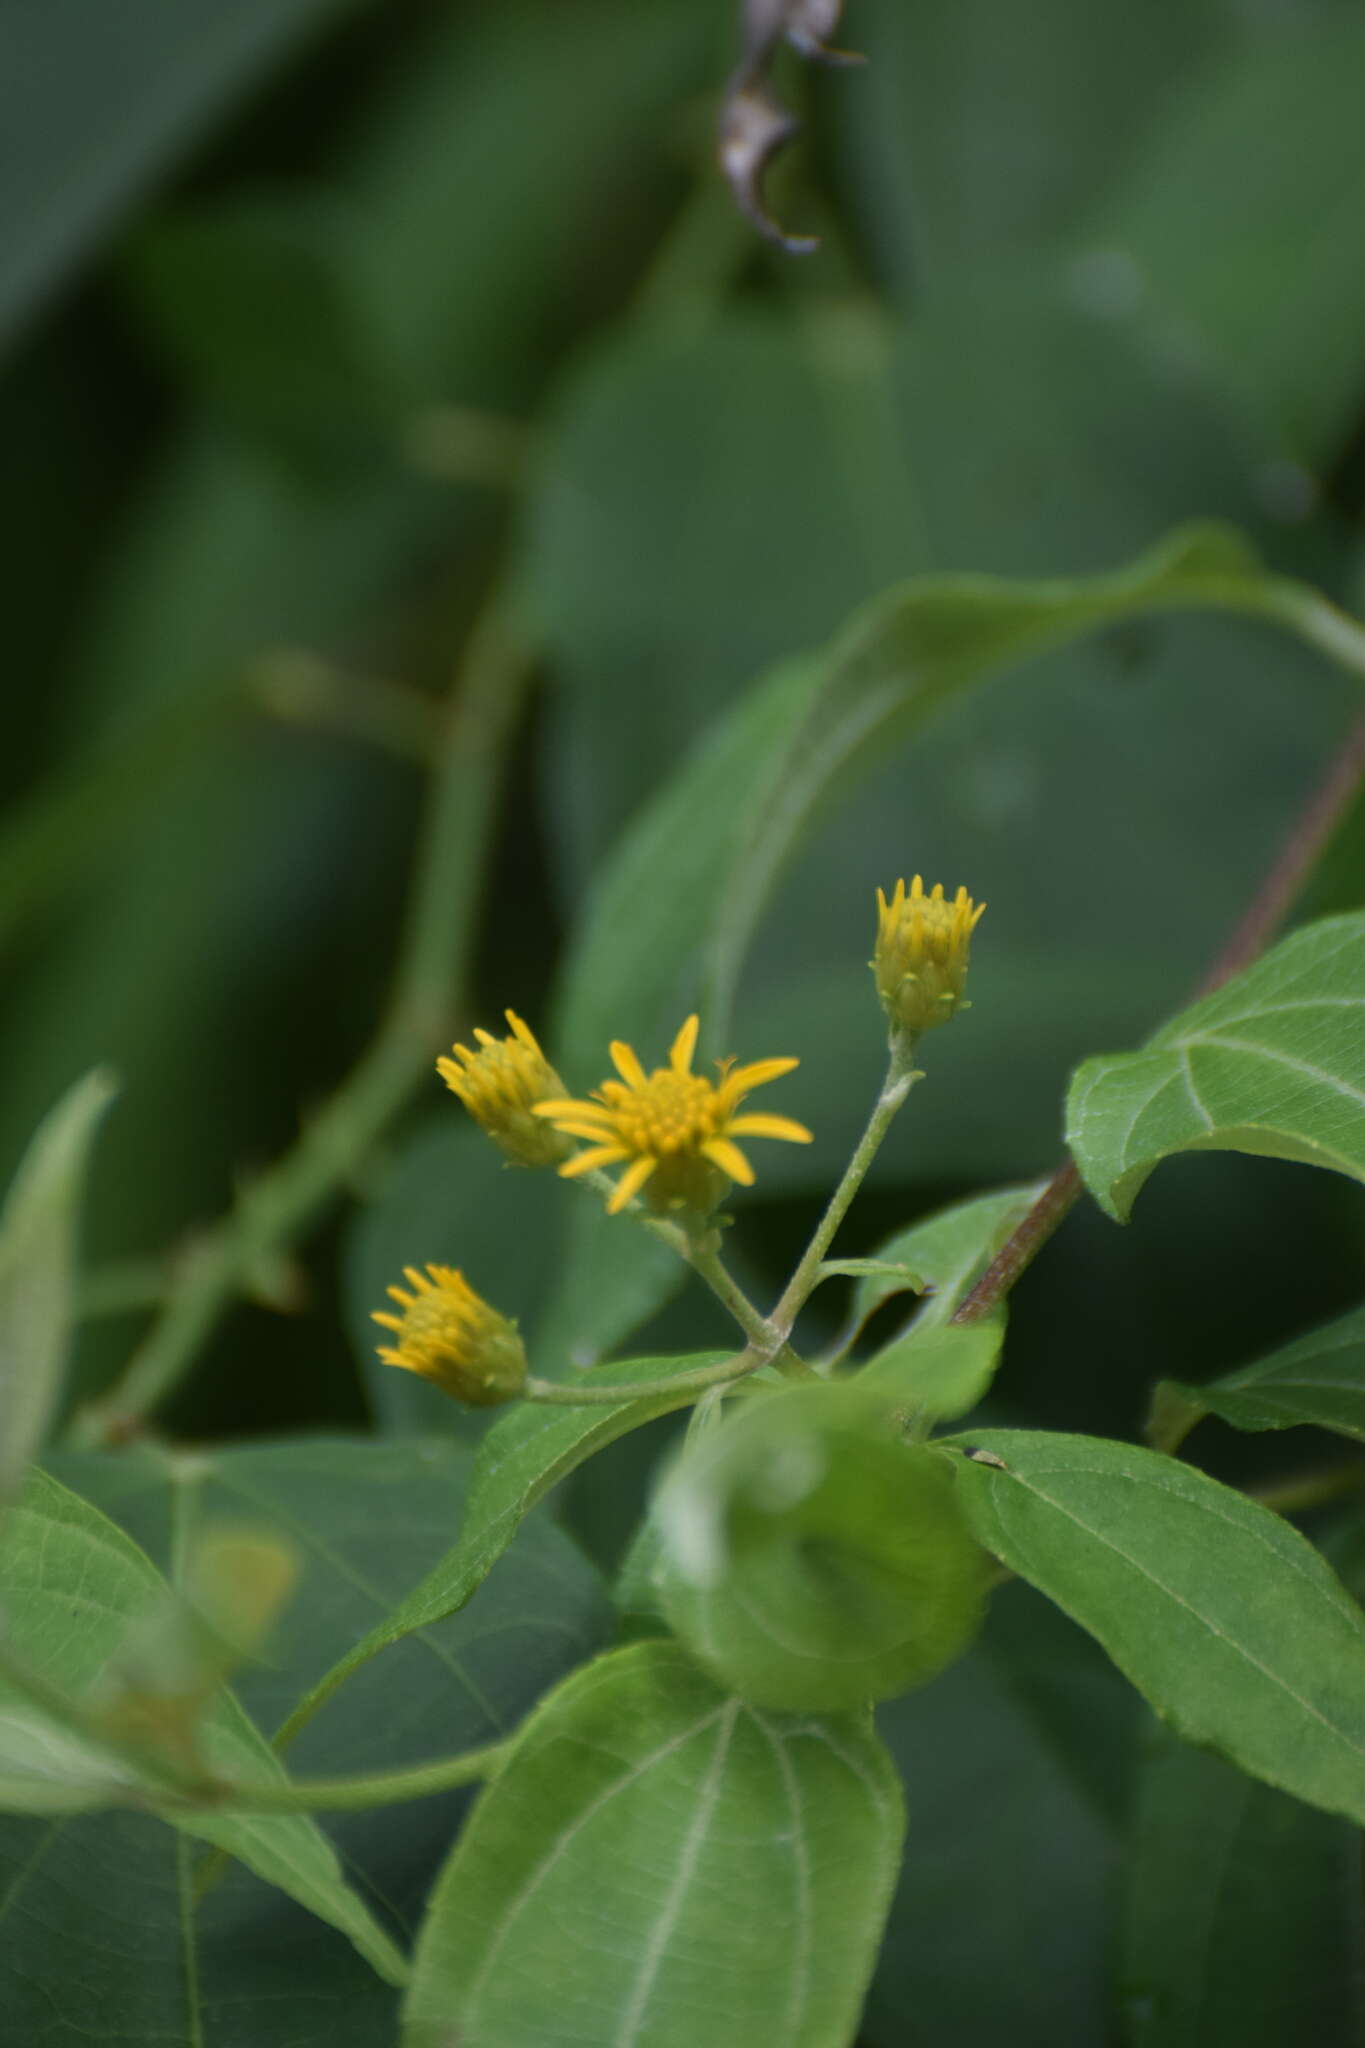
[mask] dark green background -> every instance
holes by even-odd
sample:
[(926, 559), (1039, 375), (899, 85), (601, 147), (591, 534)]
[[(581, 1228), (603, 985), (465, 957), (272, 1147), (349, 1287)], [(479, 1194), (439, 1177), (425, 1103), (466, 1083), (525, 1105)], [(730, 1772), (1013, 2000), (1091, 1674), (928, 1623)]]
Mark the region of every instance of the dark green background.
[[(5, 682), (0, 691), (0, 1177), (56, 1094), (98, 1059), (125, 1084), (102, 1143), (86, 1236), (95, 1267), (159, 1255), (220, 1211), (344, 1074), (375, 1029), (397, 943), (422, 772), (352, 734), (271, 715), (256, 686), (282, 654), (441, 699), (482, 596), (503, 570), (526, 592), (541, 648), (490, 855), (474, 990), (449, 1033), (516, 1007), (547, 1024), (560, 960), (613, 838), (709, 719), (772, 660), (821, 642), (857, 604), (903, 576), (942, 568), (1056, 576), (1115, 566), (1187, 517), (1230, 517), (1281, 567), (1355, 603), (1365, 589), (1365, 12), (1337, 0), (849, 0), (840, 39), (869, 55), (861, 72), (780, 71), (807, 126), (773, 184), (783, 220), (823, 234), (815, 257), (784, 259), (737, 222), (709, 160), (709, 138), (735, 28), (724, 0), (13, 0), (0, 14), (0, 443), (4, 448)], [(1051, 1166), (1066, 1072), (1084, 1054), (1134, 1045), (1197, 981), (1351, 719), (1351, 688), (1299, 648), (1228, 620), (1132, 627), (964, 699), (828, 818), (783, 883), (742, 982), (735, 1052), (800, 1054), (803, 1068), (771, 1101), (816, 1127), (812, 1148), (755, 1148), (760, 1182), (738, 1205), (737, 1262), (771, 1289), (854, 1137), (881, 1058), (867, 961), (874, 885), (917, 870), (986, 897), (968, 1018), (946, 1038), (867, 1194), (857, 1250), (942, 1199)], [(1154, 1378), (1207, 1379), (1357, 1299), (1365, 1260), (1357, 1192), (1310, 1170), (1226, 1156), (1169, 1165), (1123, 1232), (1083, 1208), (1019, 1290), (997, 1417), (1130, 1435)], [(301, 1248), (308, 1306), (293, 1318), (235, 1309), (169, 1411), (181, 1435), (227, 1437), (389, 1420), (444, 1431), (455, 1415), (424, 1387), (380, 1388), (365, 1317), (396, 1264), (447, 1257), (511, 1313), (531, 1316), (559, 1235), (554, 1189), (500, 1176), (433, 1077), (362, 1185)], [(571, 1522), (600, 1563), (618, 1553), (648, 1466), (636, 1444), (599, 1460), (571, 1495)], [(958, 1943), (922, 2040), (989, 2038), (989, 1973)], [(1355, 907), (1365, 869), (1365, 817), (1340, 833), (1306, 908)], [(109, 1383), (143, 1325), (123, 1315), (86, 1328), (76, 1378), (85, 1394)], [(713, 1341), (711, 1309), (688, 1296), (666, 1309), (641, 1350)], [(1282, 1442), (1235, 1447), (1210, 1424), (1195, 1446), (1225, 1476), (1284, 1462)], [(1037, 1972), (1037, 2030), (1015, 2009), (1015, 2042), (1083, 2037), (1048, 1988)], [(874, 1999), (881, 2048), (911, 2023), (894, 1976)], [(115, 757), (127, 764), (97, 809), (89, 783)], [(1048, 1812), (1050, 1763), (1025, 1773)]]

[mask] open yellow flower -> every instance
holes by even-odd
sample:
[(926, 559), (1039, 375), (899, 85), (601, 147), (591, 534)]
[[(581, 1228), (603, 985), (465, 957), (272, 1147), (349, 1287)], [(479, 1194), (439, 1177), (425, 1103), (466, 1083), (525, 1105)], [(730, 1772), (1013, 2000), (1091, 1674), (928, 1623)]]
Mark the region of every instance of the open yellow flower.
[(427, 1378), (455, 1398), (475, 1406), (496, 1405), (518, 1397), (528, 1377), (525, 1352), (515, 1324), (503, 1316), (472, 1289), (458, 1270), (430, 1263), (424, 1273), (409, 1265), (404, 1271), (411, 1293), (392, 1285), (386, 1290), (401, 1312), (373, 1311), (372, 1319), (396, 1333), (397, 1344), (377, 1348), (381, 1361)]
[(698, 1033), (698, 1018), (693, 1014), (676, 1035), (668, 1066), (647, 1075), (633, 1049), (618, 1040), (609, 1049), (620, 1079), (604, 1081), (590, 1100), (549, 1100), (537, 1104), (534, 1113), (565, 1134), (589, 1141), (589, 1148), (560, 1166), (565, 1178), (614, 1165), (625, 1166), (607, 1208), (616, 1214), (641, 1193), (656, 1212), (686, 1209), (708, 1214), (732, 1180), (749, 1186), (755, 1178), (750, 1163), (734, 1140), (747, 1135), (810, 1143), (811, 1134), (803, 1125), (783, 1116), (736, 1113), (742, 1100), (755, 1088), (791, 1071), (800, 1063), (794, 1058), (772, 1058), (737, 1067), (720, 1062), (720, 1080), (714, 1083), (690, 1070)]
[(483, 1029), (475, 1029), (477, 1052), (457, 1043), (452, 1049), (453, 1057), (441, 1057), (436, 1063), (438, 1072), (482, 1128), (514, 1163), (534, 1167), (563, 1161), (569, 1149), (561, 1137), (530, 1114), (534, 1104), (546, 1098), (562, 1096), (565, 1085), (543, 1053), (532, 1031), (510, 1008), (505, 1013), (512, 1032), (501, 1041)]
[(972, 934), (986, 906), (975, 905), (964, 886), (948, 901), (941, 883), (926, 895), (920, 875), (915, 876), (908, 892), (903, 881), (898, 881), (890, 902), (878, 888), (879, 922), (873, 966), (880, 1001), (894, 1023), (913, 1036), (951, 1019), (958, 1009), (967, 1007), (964, 998)]

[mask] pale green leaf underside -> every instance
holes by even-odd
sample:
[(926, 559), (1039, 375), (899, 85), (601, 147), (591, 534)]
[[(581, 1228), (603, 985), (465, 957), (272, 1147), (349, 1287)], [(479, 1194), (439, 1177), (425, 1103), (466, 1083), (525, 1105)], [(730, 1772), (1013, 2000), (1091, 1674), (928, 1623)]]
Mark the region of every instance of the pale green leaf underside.
[(1310, 1424), (1365, 1442), (1365, 1308), (1358, 1309), (1282, 1348), (1266, 1358), (1204, 1386), (1162, 1381), (1161, 1388), (1175, 1393), (1200, 1415), (1213, 1414), (1240, 1429), (1257, 1432)]
[(1109, 1214), (1123, 1221), (1147, 1176), (1161, 1160), (1185, 1150), (1236, 1150), (1322, 1166), (1365, 1179), (1365, 914), (1354, 913), (1322, 920), (1290, 935), (1250, 969), (1164, 1026), (1141, 1052), (1089, 1059), (1075, 1072), (1068, 1100), (1068, 1145), (1090, 1190)]
[(782, 1716), (755, 1710), (715, 1688), (675, 1645), (655, 1641), (613, 1653), (570, 1678), (531, 1718), (508, 1765), (484, 1795), (441, 1878), (415, 1956), (402, 2048), (442, 2048), (458, 2038), (482, 2048), (564, 2048), (569, 2041), (604, 2048), (745, 2048), (762, 2039), (791, 2048), (845, 2048), (855, 2029), (898, 1864), (903, 1822), (899, 1781), (867, 1715)]
[(27, 1462), (38, 1454), (59, 1396), (74, 1308), (76, 1226), (90, 1149), (100, 1120), (115, 1090), (109, 1077), (97, 1069), (76, 1083), (42, 1122), (23, 1158), (0, 1218), (0, 1499), (19, 1487)]
[[(130, 1623), (164, 1595), (165, 1583), (136, 1545), (93, 1507), (44, 1473), (34, 1473), (22, 1499), (6, 1520), (0, 1548), (0, 1602), (11, 1648), (50, 1682), (77, 1697), (87, 1690), (122, 1641)], [(196, 1814), (177, 1815), (173, 1824), (232, 1855), (344, 1933), (388, 1982), (404, 1981), (404, 1959), (344, 1881), (335, 1853), (321, 1831), (306, 1817)], [(217, 1771), (241, 1781), (284, 1778), (276, 1756), (231, 1695), (223, 1693), (204, 1726), (204, 1749)], [(14, 1755), (0, 1753), (0, 1778), (33, 1781), (34, 1745), (26, 1707), (0, 1680), (1, 1733), (14, 1737)]]
[(1272, 1512), (1169, 1457), (1121, 1443), (1072, 1435), (988, 1430), (972, 1439), (1004, 1462), (1005, 1469), (963, 1458), (958, 1468), (963, 1500), (980, 1542), (1091, 1632), (1162, 1717), (1189, 1740), (1215, 1749), (1247, 1772), (1327, 1810), (1365, 1822), (1365, 1620), (1319, 1552)]
[(520, 1524), (550, 1488), (600, 1448), (645, 1423), (688, 1404), (694, 1395), (688, 1390), (631, 1401), (632, 1382), (653, 1381), (719, 1361), (726, 1353), (608, 1363), (578, 1377), (585, 1386), (621, 1385), (622, 1405), (573, 1407), (522, 1403), (509, 1410), (489, 1431), (480, 1447), (458, 1540), (426, 1577), (315, 1686), (296, 1711), (292, 1724), (302, 1725), (352, 1671), (389, 1645), (454, 1613), (471, 1598), (513, 1539)]

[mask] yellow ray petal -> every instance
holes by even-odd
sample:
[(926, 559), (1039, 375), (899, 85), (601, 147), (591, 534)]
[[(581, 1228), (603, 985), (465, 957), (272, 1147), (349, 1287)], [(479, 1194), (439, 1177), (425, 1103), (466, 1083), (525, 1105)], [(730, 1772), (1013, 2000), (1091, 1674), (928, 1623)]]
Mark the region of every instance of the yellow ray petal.
[(726, 1075), (719, 1085), (718, 1092), (731, 1101), (736, 1101), (744, 1094), (795, 1069), (800, 1063), (796, 1057), (785, 1057), (758, 1061), (736, 1068)]
[(690, 1071), (699, 1031), (699, 1017), (694, 1013), (685, 1022), (677, 1034), (670, 1051), (670, 1063), (674, 1073), (685, 1074)]
[(626, 1207), (655, 1171), (659, 1162), (650, 1156), (636, 1159), (622, 1176), (608, 1205), (608, 1213), (616, 1214)]
[(599, 1145), (570, 1159), (559, 1168), (560, 1177), (572, 1178), (595, 1168), (617, 1163), (628, 1158), (630, 1154), (620, 1146)]
[(729, 1121), (726, 1127), (727, 1135), (760, 1136), (797, 1142), (812, 1142), (812, 1132), (795, 1120), (780, 1116), (759, 1113), (745, 1115)]
[(599, 1123), (589, 1123), (585, 1120), (556, 1118), (554, 1128), (566, 1135), (579, 1137), (598, 1144), (615, 1142), (616, 1135), (613, 1125), (605, 1119)]
[(647, 1078), (636, 1054), (630, 1046), (620, 1041), (613, 1041), (609, 1049), (612, 1060), (623, 1080), (632, 1088), (644, 1088), (647, 1084)]
[(700, 1148), (703, 1154), (711, 1160), (733, 1180), (745, 1186), (752, 1185), (755, 1177), (752, 1168), (743, 1152), (727, 1139), (718, 1137), (708, 1141)]
[(582, 1119), (603, 1120), (606, 1114), (601, 1106), (588, 1100), (548, 1098), (532, 1105), (532, 1113), (538, 1116), (552, 1119), (562, 1115)]

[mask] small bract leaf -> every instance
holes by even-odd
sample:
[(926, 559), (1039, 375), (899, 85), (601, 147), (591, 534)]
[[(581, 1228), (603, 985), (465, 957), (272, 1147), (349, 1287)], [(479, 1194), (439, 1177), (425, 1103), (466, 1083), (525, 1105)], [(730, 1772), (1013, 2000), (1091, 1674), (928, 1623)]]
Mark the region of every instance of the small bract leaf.
[(881, 1245), (854, 1297), (854, 1316), (860, 1327), (897, 1290), (890, 1278), (880, 1279), (875, 1269), (884, 1263), (894, 1268), (906, 1266), (921, 1274), (930, 1294), (916, 1316), (916, 1327), (921, 1330), (947, 1323), (979, 1275), (1035, 1201), (1044, 1183), (1004, 1188), (954, 1204), (902, 1230)]
[(0, 1217), (0, 1501), (18, 1491), (26, 1466), (42, 1445), (59, 1397), (73, 1319), (77, 1221), (91, 1145), (100, 1119), (116, 1089), (110, 1076), (97, 1069), (78, 1081), (41, 1124), (23, 1158)]
[(1002, 1346), (1003, 1322), (991, 1319), (978, 1324), (913, 1330), (890, 1344), (863, 1367), (855, 1384), (884, 1390), (914, 1419), (928, 1422), (965, 1416), (984, 1396), (994, 1376)]
[(833, 1709), (894, 1695), (930, 1678), (966, 1648), (981, 1620), (986, 1565), (958, 1509), (951, 1469), (938, 1452), (901, 1442), (889, 1403), (854, 1386), (803, 1387), (751, 1403), (679, 1458), (662, 1486), (654, 1511), (665, 1549), (658, 1583), (664, 1612), (674, 1629), (718, 1680), (763, 1706)]
[(1123, 1222), (1148, 1175), (1161, 1160), (1185, 1150), (1234, 1150), (1323, 1166), (1361, 1180), (1365, 1174), (1365, 912), (1322, 920), (1292, 934), (1249, 969), (1163, 1026), (1140, 1052), (1090, 1059), (1075, 1071), (1068, 1099), (1068, 1144), (1090, 1190), (1110, 1215)]

